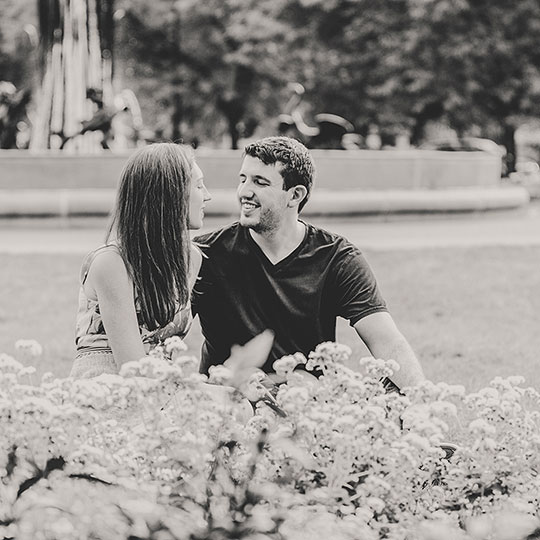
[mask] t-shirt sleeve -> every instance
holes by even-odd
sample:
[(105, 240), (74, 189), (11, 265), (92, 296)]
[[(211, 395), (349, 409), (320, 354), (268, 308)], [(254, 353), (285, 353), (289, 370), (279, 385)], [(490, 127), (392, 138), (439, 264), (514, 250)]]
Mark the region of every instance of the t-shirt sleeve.
[(347, 243), (340, 251), (333, 263), (333, 277), (331, 291), (335, 303), (336, 315), (349, 320), (351, 326), (369, 314), (387, 311), (386, 303), (383, 298), (374, 275), (367, 261), (360, 251), (353, 245)]

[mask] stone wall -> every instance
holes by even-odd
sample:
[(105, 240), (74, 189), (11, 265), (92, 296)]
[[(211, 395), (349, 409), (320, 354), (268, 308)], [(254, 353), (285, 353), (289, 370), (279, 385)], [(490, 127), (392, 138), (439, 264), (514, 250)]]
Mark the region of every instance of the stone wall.
[[(482, 152), (446, 152), (423, 150), (353, 151), (319, 150), (313, 152), (317, 170), (317, 188), (336, 190), (416, 190), (498, 186), (501, 174), (501, 164), (498, 158)], [(115, 154), (109, 153), (85, 156), (61, 154), (56, 152), (34, 154), (24, 151), (0, 150), (0, 189), (65, 189), (88, 188), (115, 188), (122, 168), (129, 154)], [(242, 151), (211, 150), (201, 149), (197, 151), (197, 160), (206, 177), (208, 189), (230, 189), (236, 187), (242, 156)]]

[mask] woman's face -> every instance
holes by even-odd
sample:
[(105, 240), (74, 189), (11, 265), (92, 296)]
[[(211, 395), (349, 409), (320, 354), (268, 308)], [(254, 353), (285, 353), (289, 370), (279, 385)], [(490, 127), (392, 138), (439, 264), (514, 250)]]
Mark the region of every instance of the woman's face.
[(200, 229), (203, 223), (205, 203), (211, 199), (211, 197), (204, 184), (204, 176), (199, 166), (195, 163), (192, 169), (192, 176), (190, 186), (189, 209), (189, 229)]

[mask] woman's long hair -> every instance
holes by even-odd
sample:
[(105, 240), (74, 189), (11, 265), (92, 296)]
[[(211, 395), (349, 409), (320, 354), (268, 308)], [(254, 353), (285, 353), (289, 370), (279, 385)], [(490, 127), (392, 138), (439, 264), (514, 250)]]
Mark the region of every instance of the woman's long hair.
[(188, 276), (190, 260), (189, 213), (189, 196), (194, 158), (191, 148), (171, 143), (156, 143), (140, 149), (127, 162), (121, 174), (116, 204), (106, 238), (115, 236), (121, 253), (135, 286), (139, 300), (143, 321), (149, 330), (165, 326), (173, 320), (177, 308), (186, 304), (189, 298)]

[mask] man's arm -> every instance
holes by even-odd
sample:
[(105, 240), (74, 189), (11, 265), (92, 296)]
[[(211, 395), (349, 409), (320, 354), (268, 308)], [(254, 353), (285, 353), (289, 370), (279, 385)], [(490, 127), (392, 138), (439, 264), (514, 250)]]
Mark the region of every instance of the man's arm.
[(421, 366), (412, 349), (397, 327), (389, 313), (385, 312), (377, 312), (363, 318), (354, 325), (355, 330), (366, 345), (374, 357), (387, 360), (394, 359), (400, 366), (400, 370), (393, 374), (391, 379), (400, 389), (409, 386), (413, 386), (426, 379)]

